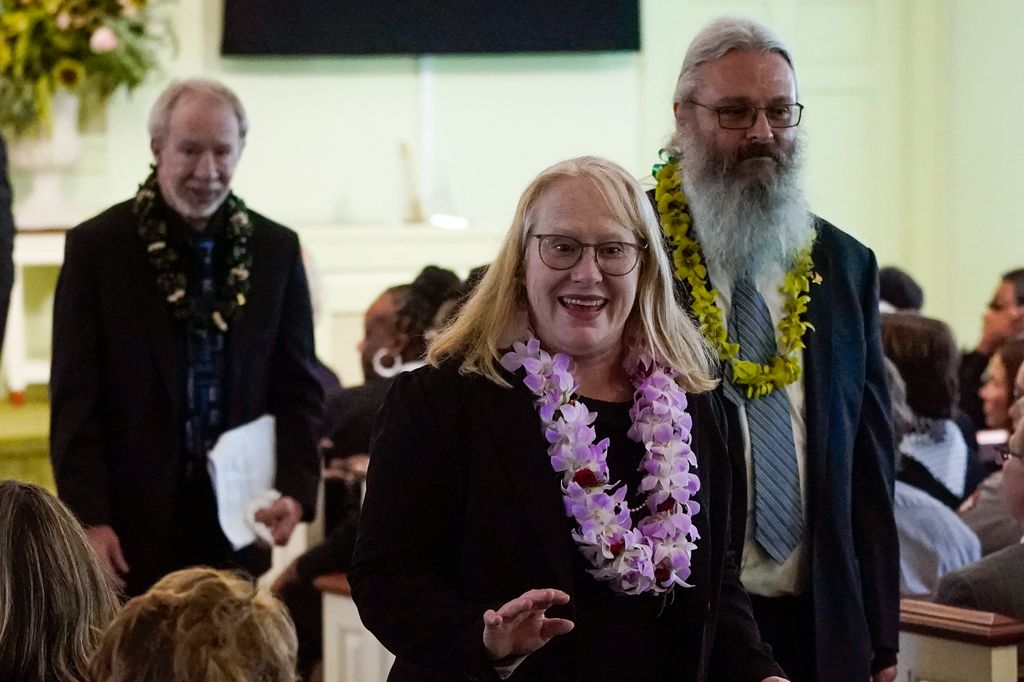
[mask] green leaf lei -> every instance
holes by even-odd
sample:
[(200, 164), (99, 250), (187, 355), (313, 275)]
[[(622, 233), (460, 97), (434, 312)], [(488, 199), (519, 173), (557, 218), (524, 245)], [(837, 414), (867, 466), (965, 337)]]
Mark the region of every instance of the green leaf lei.
[(804, 348), (803, 337), (807, 329), (814, 327), (802, 317), (806, 313), (811, 283), (820, 283), (820, 276), (814, 273), (810, 245), (799, 253), (779, 290), (784, 296), (784, 317), (778, 324), (779, 348), (767, 365), (739, 359), (739, 344), (729, 341), (723, 313), (716, 303), (718, 292), (710, 285), (699, 242), (690, 236), (692, 220), (681, 184), (678, 160), (663, 150), (659, 154), (664, 162), (655, 165), (652, 173), (657, 181), (655, 196), (662, 229), (673, 247), (673, 262), (676, 278), (688, 284), (692, 297), (691, 309), (701, 331), (722, 360), (731, 363), (733, 384), (745, 386), (747, 397), (762, 397), (799, 379), (801, 371), (797, 353)]
[(248, 241), (254, 230), (244, 203), (231, 192), (226, 199), (228, 217), (225, 229), (230, 242), (227, 251), (227, 272), (217, 300), (212, 307), (202, 304), (197, 297), (188, 294), (187, 279), (182, 258), (169, 243), (167, 224), (162, 215), (163, 203), (157, 201), (159, 190), (155, 168), (140, 187), (133, 202), (133, 211), (138, 218), (137, 233), (144, 243), (151, 268), (154, 272), (157, 289), (169, 306), (174, 319), (188, 323), (192, 328), (203, 329), (214, 326), (223, 333), (228, 330), (228, 324), (246, 303), (251, 284), (250, 275), (252, 256), (248, 247)]

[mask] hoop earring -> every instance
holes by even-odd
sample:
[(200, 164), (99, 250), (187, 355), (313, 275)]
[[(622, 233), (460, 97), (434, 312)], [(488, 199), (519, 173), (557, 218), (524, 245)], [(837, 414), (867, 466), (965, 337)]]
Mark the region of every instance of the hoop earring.
[[(398, 375), (405, 369), (403, 365), (401, 355), (396, 353), (392, 353), (386, 348), (380, 348), (374, 354), (371, 361), (372, 367), (375, 373), (382, 378), (391, 378)], [(391, 366), (384, 366), (381, 361), (386, 357), (391, 357)]]

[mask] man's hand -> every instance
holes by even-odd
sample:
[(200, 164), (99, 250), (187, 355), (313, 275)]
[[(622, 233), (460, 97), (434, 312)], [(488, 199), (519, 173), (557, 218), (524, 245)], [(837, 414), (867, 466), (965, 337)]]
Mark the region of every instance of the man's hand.
[(872, 676), (871, 682), (894, 682), (897, 677), (897, 666), (894, 665), (879, 671)]
[(295, 499), (288, 496), (282, 496), (269, 506), (258, 510), (254, 516), (255, 521), (262, 523), (268, 527), (275, 544), (281, 546), (287, 543), (295, 527), (302, 517), (302, 508)]
[(119, 589), (125, 588), (125, 581), (121, 578), (122, 574), (128, 573), (130, 569), (124, 557), (118, 537), (110, 525), (101, 525), (85, 528), (85, 534), (88, 542), (106, 572), (111, 583)]
[(496, 611), (488, 610), (483, 614), (484, 625), (483, 642), (489, 658), (493, 660), (499, 660), (511, 655), (526, 655), (538, 650), (554, 637), (570, 632), (575, 626), (570, 620), (556, 618), (546, 618), (545, 611), (552, 605), (569, 603), (569, 595), (563, 591), (552, 589), (537, 589), (528, 591), (519, 597), (506, 603)]
[(336, 479), (344, 481), (348, 485), (353, 485), (365, 479), (369, 461), (369, 454), (355, 454), (344, 458), (338, 458), (331, 460), (323, 472), (323, 478), (328, 479)]

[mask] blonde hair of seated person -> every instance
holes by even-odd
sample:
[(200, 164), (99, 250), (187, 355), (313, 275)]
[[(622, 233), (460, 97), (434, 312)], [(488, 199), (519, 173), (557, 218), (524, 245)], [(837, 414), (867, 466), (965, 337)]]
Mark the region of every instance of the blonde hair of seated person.
[(295, 681), (297, 643), (295, 629), (282, 603), (272, 596), (259, 593), (256, 585), (232, 572), (198, 567), (174, 572), (163, 578), (144, 594), (129, 601), (104, 634), (90, 666), (92, 682), (167, 682), (190, 681), (217, 682), (291, 682)]
[(74, 515), (55, 497), (41, 487), (12, 480), (0, 481), (0, 679), (24, 682), (77, 682), (84, 679), (89, 659), (102, 631), (116, 612), (118, 600)]

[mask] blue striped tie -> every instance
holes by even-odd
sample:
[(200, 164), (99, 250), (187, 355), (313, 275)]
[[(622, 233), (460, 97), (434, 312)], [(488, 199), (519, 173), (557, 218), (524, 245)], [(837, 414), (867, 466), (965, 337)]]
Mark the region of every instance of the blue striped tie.
[[(725, 392), (730, 399), (739, 404), (746, 400), (746, 414), (752, 456), (754, 508), (754, 538), (777, 563), (784, 563), (803, 536), (803, 522), (797, 463), (788, 401), (783, 389), (777, 389), (763, 397), (746, 399), (746, 388), (726, 381)], [(743, 276), (734, 282), (729, 330), (735, 342), (740, 343), (740, 359), (761, 363), (768, 362), (777, 352), (775, 333), (767, 306), (751, 281)]]

